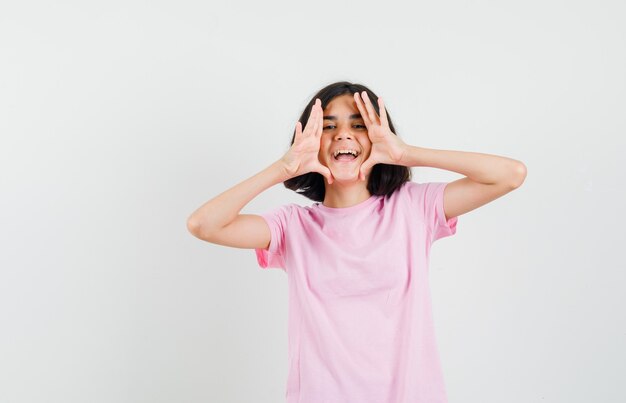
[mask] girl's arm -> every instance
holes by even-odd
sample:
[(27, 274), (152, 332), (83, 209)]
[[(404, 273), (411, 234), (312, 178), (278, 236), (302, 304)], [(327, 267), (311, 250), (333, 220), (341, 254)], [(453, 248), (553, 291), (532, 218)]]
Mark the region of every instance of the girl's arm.
[(332, 175), (329, 169), (320, 163), (318, 158), (323, 124), (323, 112), (321, 106), (321, 101), (317, 99), (311, 110), (310, 116), (303, 132), (301, 122), (297, 122), (294, 142), (291, 147), (283, 157), (262, 171), (220, 194), (207, 202), (195, 211), (187, 220), (187, 228), (194, 236), (212, 243), (239, 248), (265, 248), (269, 246), (271, 234), (268, 226), (263, 217), (253, 214), (240, 214), (241, 209), (260, 193), (272, 186), (291, 178), (311, 172), (317, 172), (325, 176), (330, 184), (333, 180)]
[(478, 183), (488, 185), (500, 185), (507, 186), (511, 189), (521, 186), (526, 176), (526, 166), (520, 161), (503, 156), (481, 153), (464, 151), (432, 149), (418, 146), (406, 145), (404, 154), (400, 164), (405, 166), (416, 167), (422, 166), (431, 167), (452, 171), (459, 173)]
[(449, 183), (444, 190), (444, 208), (446, 220), (464, 214), (490, 202), (516, 189), (524, 182), (527, 172), (526, 166), (520, 161), (505, 157), (489, 154), (462, 151), (429, 149), (406, 144), (391, 131), (382, 98), (378, 98), (380, 117), (364, 91), (361, 95), (355, 92), (354, 97), (368, 130), (368, 135), (372, 143), (370, 155), (361, 166), (360, 177), (363, 181), (376, 163), (384, 163), (411, 167), (418, 166), (428, 166), (453, 171), (467, 176)]
[(259, 215), (245, 214), (239, 214), (242, 208), (262, 192), (276, 184), (286, 180), (290, 177), (285, 169), (282, 161), (278, 160), (260, 172), (225, 191), (207, 202), (190, 215), (187, 221), (187, 229), (196, 237), (205, 241), (222, 245), (243, 248), (266, 248), (270, 241), (270, 232), (263, 218)]

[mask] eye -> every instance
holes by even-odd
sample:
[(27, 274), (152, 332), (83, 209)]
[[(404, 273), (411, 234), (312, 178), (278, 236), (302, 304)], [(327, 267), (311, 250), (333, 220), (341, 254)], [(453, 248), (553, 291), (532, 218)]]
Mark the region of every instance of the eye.
[[(366, 126), (364, 125), (357, 124), (353, 126), (362, 129), (366, 129)], [(333, 129), (336, 127), (332, 125), (330, 125), (328, 126), (323, 127), (324, 130), (329, 129)]]

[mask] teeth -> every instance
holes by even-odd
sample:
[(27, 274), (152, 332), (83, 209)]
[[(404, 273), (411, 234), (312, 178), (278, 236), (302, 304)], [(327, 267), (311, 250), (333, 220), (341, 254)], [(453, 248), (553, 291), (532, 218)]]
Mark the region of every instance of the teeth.
[(346, 149), (344, 150), (336, 150), (333, 155), (335, 159), (337, 157), (339, 153), (350, 153), (356, 157), (358, 156), (358, 152), (355, 150)]

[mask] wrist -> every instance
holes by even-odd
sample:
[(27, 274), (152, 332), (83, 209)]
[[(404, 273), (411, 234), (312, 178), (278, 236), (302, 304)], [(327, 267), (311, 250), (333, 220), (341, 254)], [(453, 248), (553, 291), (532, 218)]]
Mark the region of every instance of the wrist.
[(411, 167), (423, 166), (421, 160), (424, 148), (419, 147), (410, 145), (405, 143), (401, 159), (401, 165)]
[(287, 162), (282, 158), (274, 162), (271, 166), (275, 173), (275, 177), (278, 182), (283, 182), (295, 176), (289, 170)]
[(404, 143), (401, 149), (401, 155), (400, 160), (398, 165), (407, 166), (412, 166), (411, 155), (413, 153), (412, 146), (408, 144)]

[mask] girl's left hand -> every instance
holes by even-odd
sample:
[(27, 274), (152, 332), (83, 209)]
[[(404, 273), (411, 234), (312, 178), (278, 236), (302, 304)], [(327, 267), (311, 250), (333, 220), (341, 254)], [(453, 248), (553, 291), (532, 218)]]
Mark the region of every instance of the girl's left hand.
[(379, 163), (399, 165), (406, 150), (407, 146), (401, 139), (390, 130), (388, 121), (382, 98), (378, 97), (379, 110), (381, 114), (379, 118), (365, 90), (361, 96), (358, 92), (354, 94), (355, 101), (363, 119), (368, 131), (368, 136), (372, 144), (370, 154), (367, 160), (363, 162), (360, 168), (359, 176), (360, 180), (365, 180), (366, 175), (369, 175), (373, 166)]

